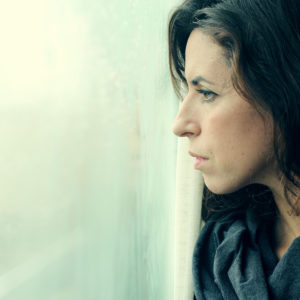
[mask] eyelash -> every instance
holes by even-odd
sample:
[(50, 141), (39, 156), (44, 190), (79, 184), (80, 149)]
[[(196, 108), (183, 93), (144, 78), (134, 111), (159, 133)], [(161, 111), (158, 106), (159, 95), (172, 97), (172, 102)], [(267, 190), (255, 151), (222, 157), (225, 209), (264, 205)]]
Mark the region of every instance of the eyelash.
[(214, 96), (209, 99), (205, 99), (202, 101), (207, 102), (211, 102), (215, 100), (215, 96), (217, 96), (217, 94), (213, 92), (205, 90), (199, 89), (201, 90), (197, 90), (199, 93), (207, 97), (208, 96), (213, 95), (211, 96)]

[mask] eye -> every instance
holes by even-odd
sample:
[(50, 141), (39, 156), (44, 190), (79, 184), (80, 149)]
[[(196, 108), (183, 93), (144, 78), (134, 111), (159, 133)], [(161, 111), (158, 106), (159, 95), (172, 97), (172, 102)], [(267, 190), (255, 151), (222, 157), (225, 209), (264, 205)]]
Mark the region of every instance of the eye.
[(216, 96), (217, 96), (217, 94), (211, 91), (201, 89), (196, 91), (200, 92), (199, 93), (203, 95), (203, 101), (206, 102), (210, 102), (214, 101)]

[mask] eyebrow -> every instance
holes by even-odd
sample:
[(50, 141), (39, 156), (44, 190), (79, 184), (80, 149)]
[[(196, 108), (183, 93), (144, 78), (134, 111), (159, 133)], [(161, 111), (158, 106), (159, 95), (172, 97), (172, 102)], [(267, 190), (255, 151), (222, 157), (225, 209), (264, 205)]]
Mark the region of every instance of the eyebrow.
[(195, 77), (192, 81), (191, 79), (190, 83), (193, 84), (191, 85), (198, 86), (200, 82), (205, 82), (211, 85), (215, 84), (211, 82), (200, 76)]

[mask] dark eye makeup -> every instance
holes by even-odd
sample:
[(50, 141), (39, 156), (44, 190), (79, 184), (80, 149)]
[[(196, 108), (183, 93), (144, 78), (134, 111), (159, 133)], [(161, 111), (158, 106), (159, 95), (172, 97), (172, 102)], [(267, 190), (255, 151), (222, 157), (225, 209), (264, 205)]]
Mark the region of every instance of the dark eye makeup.
[(205, 102), (209, 102), (214, 101), (216, 96), (217, 96), (217, 94), (211, 91), (201, 89), (196, 91), (198, 92), (204, 96), (204, 97), (203, 101)]

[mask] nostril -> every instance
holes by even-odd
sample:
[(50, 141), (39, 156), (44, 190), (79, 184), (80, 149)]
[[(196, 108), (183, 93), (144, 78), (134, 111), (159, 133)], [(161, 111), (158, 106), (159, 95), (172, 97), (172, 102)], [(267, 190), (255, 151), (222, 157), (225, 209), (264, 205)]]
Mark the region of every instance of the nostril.
[(181, 133), (180, 137), (188, 137), (193, 136), (193, 133), (189, 132), (186, 132), (182, 134)]

